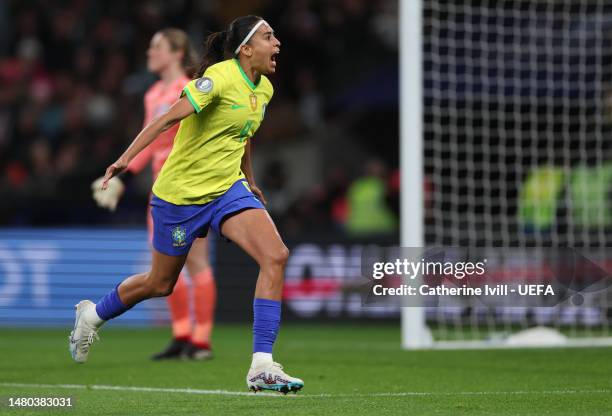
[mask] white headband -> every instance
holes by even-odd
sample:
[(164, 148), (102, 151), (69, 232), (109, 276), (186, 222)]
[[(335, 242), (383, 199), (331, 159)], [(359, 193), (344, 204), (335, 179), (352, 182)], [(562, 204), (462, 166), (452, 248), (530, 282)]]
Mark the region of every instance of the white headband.
[(241, 47), (246, 44), (262, 24), (267, 24), (267, 22), (263, 19), (256, 23), (237, 48), (235, 49), (234, 53), (236, 56), (239, 52)]

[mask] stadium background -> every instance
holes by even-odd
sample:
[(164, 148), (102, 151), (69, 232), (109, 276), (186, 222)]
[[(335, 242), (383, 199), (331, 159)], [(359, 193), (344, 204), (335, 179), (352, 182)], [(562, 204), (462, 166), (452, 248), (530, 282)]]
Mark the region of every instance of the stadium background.
[[(254, 170), (269, 203), (268, 208), (290, 247), (310, 241), (320, 245), (327, 265), (327, 246), (323, 242), (343, 235), (338, 243), (350, 248), (353, 235), (380, 234), (389, 242), (397, 242), (398, 189), (398, 91), (397, 4), (393, 1), (365, 2), (361, 1), (321, 2), (311, 7), (307, 1), (272, 2), (268, 1), (201, 2), (189, 1), (71, 2), (10, 2), (0, 5), (1, 37), (0, 81), (2, 85), (0, 123), (0, 199), (0, 225), (11, 227), (53, 227), (55, 231), (32, 235), (31, 240), (45, 239), (50, 260), (34, 260), (43, 268), (49, 289), (38, 290), (31, 260), (15, 251), (28, 250), (28, 238), (3, 230), (2, 243), (18, 272), (4, 282), (1, 322), (16, 324), (34, 321), (44, 324), (66, 323), (72, 297), (96, 297), (123, 275), (147, 268), (146, 244), (139, 244), (144, 235), (134, 238), (131, 255), (114, 260), (112, 239), (125, 240), (134, 235), (121, 229), (143, 229), (151, 181), (145, 171), (129, 189), (115, 214), (96, 207), (88, 185), (120, 154), (142, 127), (144, 91), (156, 80), (146, 69), (146, 48), (155, 30), (172, 25), (186, 30), (200, 53), (207, 33), (223, 29), (232, 16), (250, 13), (266, 16), (283, 42), (281, 69), (273, 78), (276, 94), (254, 143)], [(243, 294), (251, 291), (256, 269), (243, 267), (249, 261), (223, 242), (218, 245), (219, 319), (251, 319)], [(99, 238), (105, 239), (106, 252), (94, 245), (79, 255), (73, 250)], [(165, 302), (151, 301), (152, 311), (165, 308)], [(228, 313), (240, 305), (242, 314)], [(62, 226), (82, 232), (62, 232)]]

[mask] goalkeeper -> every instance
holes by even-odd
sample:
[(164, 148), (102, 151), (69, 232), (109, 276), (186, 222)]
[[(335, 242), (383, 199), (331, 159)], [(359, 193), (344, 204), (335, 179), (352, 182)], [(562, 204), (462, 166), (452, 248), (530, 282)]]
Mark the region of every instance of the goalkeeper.
[[(206, 238), (199, 238), (194, 241), (186, 260), (186, 267), (191, 279), (191, 295), (195, 317), (193, 327), (190, 315), (190, 289), (181, 272), (172, 293), (167, 297), (172, 323), (173, 339), (168, 347), (151, 358), (155, 360), (178, 358), (186, 358), (200, 360), (211, 358), (212, 354), (210, 337), (212, 332), (216, 299), (216, 287), (208, 257), (208, 246)], [(186, 75), (186, 68), (193, 63), (193, 49), (185, 32), (178, 29), (169, 28), (157, 32), (152, 38), (147, 53), (147, 62), (148, 70), (159, 76), (160, 80), (153, 84), (144, 96), (145, 111), (144, 127), (156, 117), (166, 112), (177, 100), (183, 88), (190, 80)], [(172, 148), (174, 138), (178, 128), (178, 124), (158, 135), (156, 140), (135, 157), (122, 175), (123, 180), (115, 177), (110, 180), (106, 191), (102, 191), (102, 177), (92, 183), (93, 196), (99, 206), (114, 211), (125, 189), (124, 183), (140, 172), (151, 162), (154, 181), (157, 177)], [(149, 208), (146, 215), (150, 242), (153, 234), (153, 222)]]

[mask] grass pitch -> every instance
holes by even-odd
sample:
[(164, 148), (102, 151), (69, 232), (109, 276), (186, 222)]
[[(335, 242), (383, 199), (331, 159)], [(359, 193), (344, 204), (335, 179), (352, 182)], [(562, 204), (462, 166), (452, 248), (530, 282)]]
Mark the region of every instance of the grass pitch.
[[(117, 329), (110, 324), (99, 332), (102, 340), (93, 345), (88, 364), (78, 365), (71, 360), (67, 347), (68, 328), (60, 330), (0, 329), (0, 415), (7, 415), (178, 415), (271, 414), (298, 415), (491, 415), (593, 415), (612, 414), (612, 348), (451, 351), (403, 351), (399, 349), (399, 325), (283, 325), (275, 351), (275, 359), (283, 364), (288, 373), (304, 379), (306, 388), (296, 395), (267, 395), (248, 393), (244, 379), (250, 360), (251, 336), (248, 325), (220, 325), (215, 329), (214, 340), (215, 359), (205, 362), (176, 361), (152, 362), (148, 357), (166, 345), (170, 331), (157, 329)], [(74, 399), (73, 409), (38, 409), (8, 408), (8, 397), (67, 397)]]

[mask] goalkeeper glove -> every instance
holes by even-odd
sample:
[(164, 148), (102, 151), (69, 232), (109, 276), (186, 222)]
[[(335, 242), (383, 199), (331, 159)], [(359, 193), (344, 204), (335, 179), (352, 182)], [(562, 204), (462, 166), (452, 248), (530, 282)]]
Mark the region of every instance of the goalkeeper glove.
[(93, 197), (99, 207), (105, 208), (111, 211), (115, 211), (119, 201), (125, 189), (125, 186), (122, 180), (118, 177), (114, 177), (109, 180), (107, 190), (102, 190), (103, 177), (100, 177), (91, 184), (91, 188), (93, 193)]

